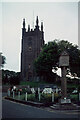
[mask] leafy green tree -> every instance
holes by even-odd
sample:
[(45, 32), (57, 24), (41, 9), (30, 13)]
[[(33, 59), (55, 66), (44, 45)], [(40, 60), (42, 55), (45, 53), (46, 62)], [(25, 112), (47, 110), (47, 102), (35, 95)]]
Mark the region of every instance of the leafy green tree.
[(52, 80), (53, 76), (55, 76), (54, 78), (56, 77), (55, 74), (52, 73), (52, 69), (53, 67), (56, 71), (58, 66), (59, 68), (59, 58), (62, 51), (67, 50), (68, 53), (70, 57), (70, 65), (69, 67), (71, 72), (74, 73), (74, 72), (78, 74), (79, 77), (80, 75), (80, 50), (79, 50), (77, 45), (73, 45), (73, 44), (67, 41), (61, 40), (62, 41), (56, 40), (55, 40), (51, 42), (47, 42), (49, 43), (44, 45), (42, 50), (40, 54), (36, 60), (34, 62), (34, 67), (37, 74), (37, 75), (42, 76), (44, 76), (45, 80), (47, 77), (49, 81), (50, 77)]
[(55, 70), (56, 69), (58, 62), (58, 60), (59, 54), (57, 50), (58, 50), (58, 46), (56, 42), (56, 41), (52, 42), (48, 42), (50, 43), (44, 45), (42, 52), (41, 52), (39, 57), (35, 60), (34, 64), (36, 72), (37, 72), (37, 75), (42, 76), (43, 76), (43, 79), (49, 81), (53, 80), (53, 77), (55, 80), (56, 74), (52, 72), (52, 70), (53, 66)]

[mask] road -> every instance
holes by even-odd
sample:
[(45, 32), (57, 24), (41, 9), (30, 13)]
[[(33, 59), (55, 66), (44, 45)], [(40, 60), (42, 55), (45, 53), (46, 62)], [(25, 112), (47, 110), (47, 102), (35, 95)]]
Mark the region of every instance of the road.
[(4, 100), (3, 98), (2, 105), (2, 115), (3, 117), (1, 118), (78, 118), (78, 113), (73, 112), (73, 113), (68, 112), (54, 111), (50, 111), (42, 108), (38, 108), (31, 106), (21, 104), (17, 103), (7, 100)]

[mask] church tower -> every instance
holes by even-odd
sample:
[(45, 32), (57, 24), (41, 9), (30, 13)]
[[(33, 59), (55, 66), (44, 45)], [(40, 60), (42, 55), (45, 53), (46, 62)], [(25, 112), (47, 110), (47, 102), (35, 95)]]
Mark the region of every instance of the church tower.
[(30, 25), (28, 25), (28, 29), (26, 32), (25, 23), (25, 19), (23, 19), (23, 23), (22, 34), (22, 41), (21, 56), (21, 72), (22, 80), (27, 81), (32, 81), (34, 79), (35, 75), (33, 64), (34, 61), (38, 56), (39, 55), (43, 45), (44, 45), (44, 37), (43, 26), (43, 22), (41, 22), (41, 30), (39, 27), (39, 22), (38, 15), (36, 19), (36, 24), (34, 30), (32, 29), (30, 29)]

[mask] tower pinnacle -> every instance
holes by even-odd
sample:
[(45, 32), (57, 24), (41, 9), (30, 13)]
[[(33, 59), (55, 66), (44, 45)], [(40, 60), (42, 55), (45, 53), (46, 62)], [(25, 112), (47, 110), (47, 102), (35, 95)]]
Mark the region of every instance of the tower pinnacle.
[(25, 19), (23, 19), (23, 26), (22, 31), (22, 35), (23, 37), (26, 31), (25, 24)]
[(23, 28), (25, 28), (25, 19), (23, 19)]
[(38, 21), (38, 17), (37, 15), (36, 22), (36, 26), (38, 26), (39, 20)]
[(41, 22), (41, 31), (43, 31), (43, 22)]
[(39, 30), (39, 24), (38, 26), (39, 22), (38, 17), (37, 15), (36, 22), (36, 27), (35, 25), (36, 28), (34, 29)]

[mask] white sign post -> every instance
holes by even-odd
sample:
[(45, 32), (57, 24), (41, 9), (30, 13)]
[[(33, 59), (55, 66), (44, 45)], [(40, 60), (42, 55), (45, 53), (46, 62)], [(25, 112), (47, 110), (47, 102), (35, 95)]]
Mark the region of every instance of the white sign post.
[(54, 102), (54, 91), (52, 94), (52, 102)]
[(58, 93), (58, 88), (56, 88), (56, 93)]
[(20, 99), (20, 90), (18, 93), (18, 99)]
[(41, 96), (39, 92), (39, 102), (41, 100)]
[(39, 102), (41, 98), (40, 92), (40, 88), (38, 88), (38, 92)]
[(13, 92), (13, 98), (14, 100), (15, 93), (14, 89)]
[(27, 91), (26, 93), (25, 99), (27, 102)]

